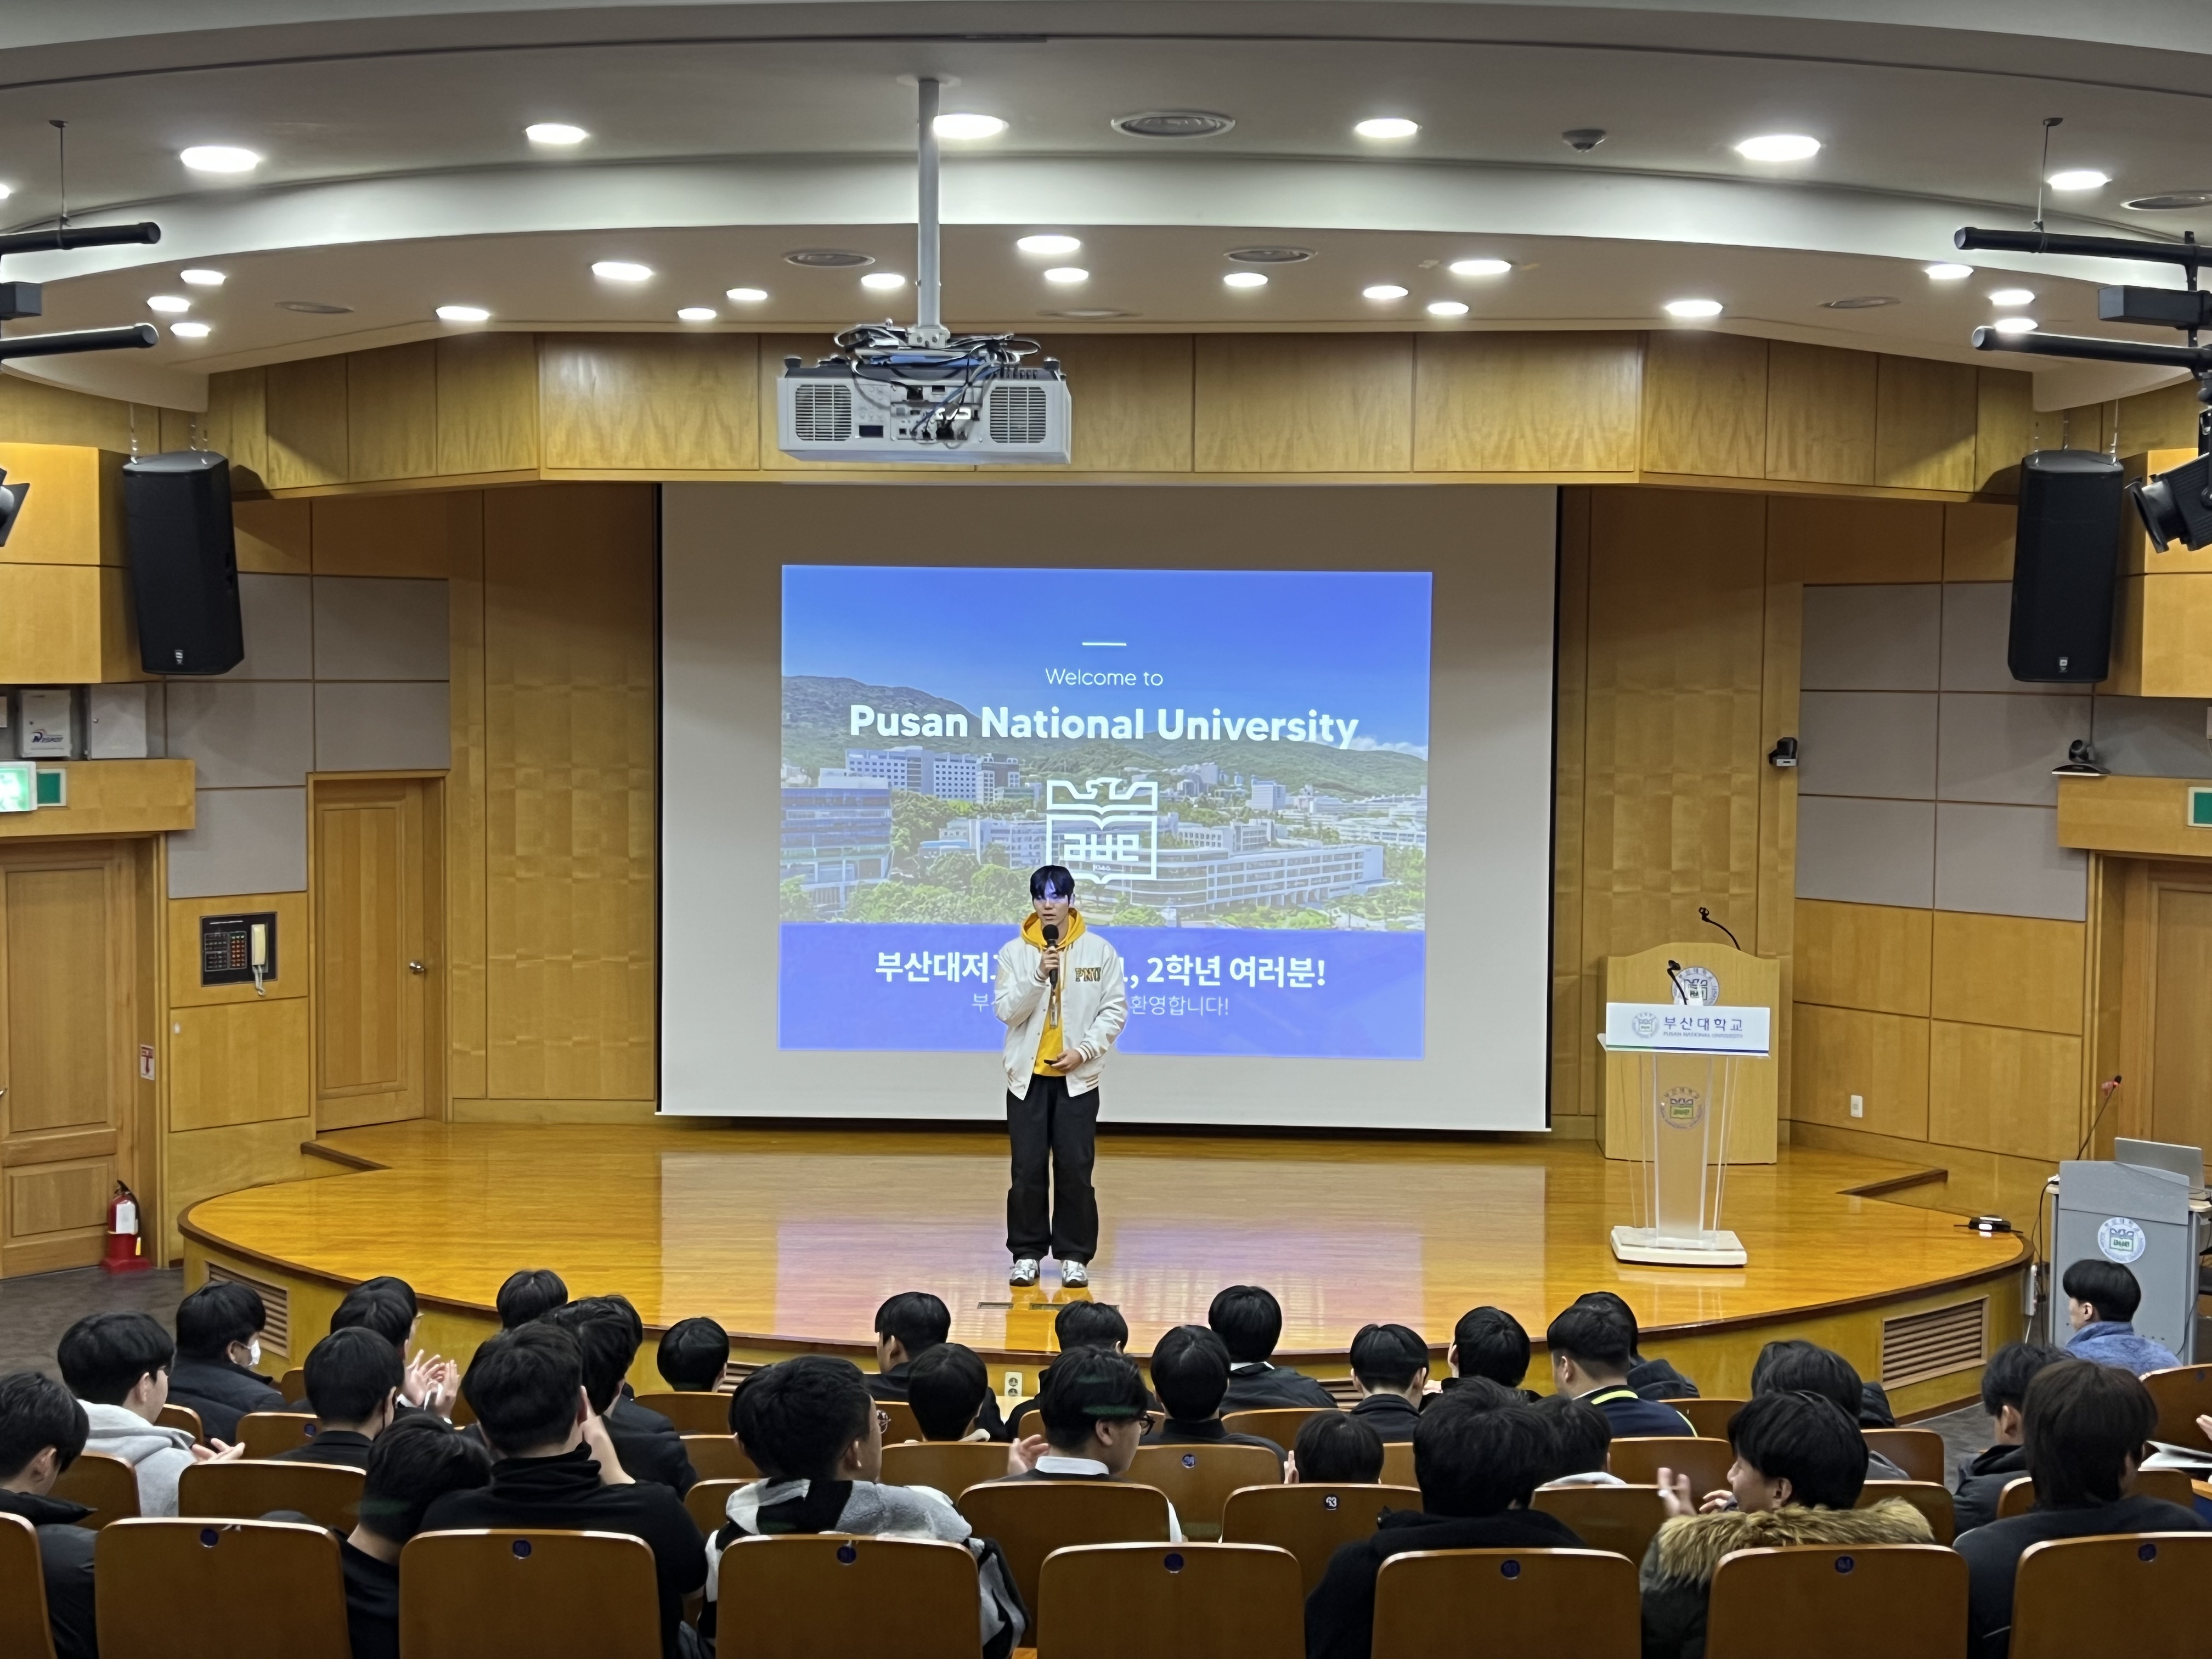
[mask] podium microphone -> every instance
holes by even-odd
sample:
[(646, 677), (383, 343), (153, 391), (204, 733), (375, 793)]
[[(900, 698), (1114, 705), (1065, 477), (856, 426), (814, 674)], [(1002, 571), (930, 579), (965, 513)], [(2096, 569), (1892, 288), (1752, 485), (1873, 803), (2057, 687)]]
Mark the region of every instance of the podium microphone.
[[(1057, 946), (1060, 937), (1060, 930), (1057, 925), (1048, 922), (1042, 925), (1042, 935), (1048, 950)], [(1056, 986), (1058, 981), (1056, 967), (1048, 972), (1048, 978), (1049, 983)]]

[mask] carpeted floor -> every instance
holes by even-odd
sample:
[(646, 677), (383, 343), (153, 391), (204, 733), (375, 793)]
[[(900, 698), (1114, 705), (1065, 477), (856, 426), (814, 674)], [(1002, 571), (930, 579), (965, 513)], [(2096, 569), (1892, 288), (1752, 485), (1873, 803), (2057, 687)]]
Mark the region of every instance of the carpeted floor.
[(0, 1279), (0, 1374), (34, 1369), (58, 1377), (54, 1358), (55, 1346), (68, 1327), (87, 1314), (105, 1311), (139, 1311), (149, 1314), (173, 1329), (174, 1311), (182, 1294), (181, 1269), (158, 1269), (114, 1276), (96, 1267), (49, 1273)]

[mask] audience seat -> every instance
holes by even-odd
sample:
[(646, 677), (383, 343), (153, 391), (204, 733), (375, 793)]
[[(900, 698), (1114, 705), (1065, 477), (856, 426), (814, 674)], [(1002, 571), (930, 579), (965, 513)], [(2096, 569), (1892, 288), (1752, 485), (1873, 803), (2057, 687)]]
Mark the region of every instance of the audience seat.
[(1665, 1507), (1655, 1484), (1622, 1486), (1577, 1486), (1537, 1491), (1532, 1507), (1557, 1516), (1590, 1548), (1613, 1552), (1638, 1564), (1666, 1517)]
[(927, 1486), (955, 1498), (969, 1486), (1005, 1477), (1007, 1471), (1007, 1448), (1002, 1443), (921, 1443), (884, 1446), (881, 1478), (890, 1485)]
[(274, 1385), (288, 1402), (304, 1400), (306, 1396), (304, 1366), (290, 1368), (284, 1371)]
[(203, 1424), (198, 1413), (193, 1408), (166, 1403), (160, 1410), (156, 1420), (158, 1425), (185, 1430), (198, 1442), (204, 1440)]
[(1950, 1490), (1938, 1482), (1869, 1480), (1864, 1486), (1856, 1508), (1869, 1508), (1887, 1498), (1898, 1498), (1912, 1504), (1928, 1521), (1936, 1542), (1947, 1546), (1953, 1543), (1955, 1533), (1954, 1498)]
[(757, 1480), (761, 1474), (733, 1434), (725, 1431), (719, 1434), (683, 1434), (684, 1449), (699, 1479)]
[(1299, 1561), (1305, 1594), (1319, 1583), (1335, 1549), (1343, 1544), (1371, 1537), (1384, 1509), (1419, 1510), (1423, 1502), (1418, 1488), (1376, 1485), (1275, 1484), (1246, 1487), (1231, 1494), (1223, 1510), (1223, 1541), (1268, 1545), (1290, 1551)]
[(1726, 1556), (1714, 1575), (1709, 1606), (1705, 1659), (1771, 1659), (1782, 1646), (1796, 1659), (1960, 1659), (1966, 1646), (1968, 1572), (1964, 1559), (1942, 1545), (1814, 1546), (1747, 1549)]
[(659, 1616), (653, 1555), (643, 1540), (625, 1534), (483, 1529), (418, 1534), (402, 1553), (399, 1622), (402, 1659), (481, 1659), (488, 1654), (590, 1655), (592, 1659), (660, 1659)]
[[(2187, 1471), (2176, 1469), (2138, 1470), (2130, 1490), (2134, 1495), (2158, 1498), (2194, 1510), (2195, 1487)], [(1999, 1520), (2025, 1514), (2033, 1507), (2035, 1497), (2032, 1478), (2023, 1475), (2008, 1481), (2000, 1492), (1996, 1514)]]
[(1747, 1402), (1741, 1399), (1718, 1398), (1673, 1399), (1662, 1402), (1674, 1409), (1688, 1419), (1698, 1437), (1725, 1439), (1729, 1419)]
[(1380, 1480), (1382, 1484), (1418, 1487), (1413, 1443), (1407, 1441), (1386, 1443), (1383, 1449), (1384, 1457)]
[(100, 1528), (115, 1521), (139, 1516), (138, 1489), (135, 1468), (125, 1460), (106, 1454), (84, 1452), (61, 1474), (52, 1489), (52, 1496), (88, 1506), (93, 1512), (78, 1523), (88, 1528)]
[(14, 1659), (56, 1659), (44, 1587), (40, 1541), (32, 1522), (13, 1514), (0, 1513), (0, 1652)]
[(264, 1412), (244, 1414), (239, 1420), (238, 1442), (245, 1447), (244, 1456), (252, 1460), (270, 1460), (311, 1440), (316, 1420), (311, 1413)]
[(2193, 1659), (2205, 1651), (2203, 1589), (2212, 1579), (2212, 1533), (2170, 1533), (2101, 1536), (2038, 1543), (2023, 1553), (2016, 1571), (2010, 1659), (2075, 1659), (2123, 1644), (2132, 1659)]
[(2198, 1415), (2212, 1414), (2212, 1364), (2197, 1364), (2151, 1371), (2141, 1378), (2159, 1411), (2154, 1439), (2199, 1449), (2212, 1449), (2212, 1443), (2196, 1425)]
[(319, 1525), (346, 1533), (356, 1524), (364, 1476), (360, 1469), (301, 1462), (240, 1460), (233, 1462), (197, 1463), (181, 1472), (178, 1488), (179, 1516), (252, 1520), (280, 1510), (301, 1513)]
[(1123, 1543), (1058, 1548), (1043, 1563), (1037, 1609), (1045, 1632), (1037, 1644), (1041, 1659), (1304, 1659), (1304, 1581), (1298, 1562), (1288, 1551), (1267, 1546), (1216, 1542), (1194, 1544)]
[(875, 1407), (889, 1419), (882, 1437), (885, 1445), (923, 1439), (923, 1436), (910, 1404), (903, 1401), (878, 1401)]
[(1662, 1467), (1689, 1477), (1692, 1494), (1700, 1499), (1710, 1492), (1728, 1488), (1728, 1472), (1735, 1456), (1728, 1441), (1702, 1437), (1650, 1437), (1617, 1438), (1611, 1443), (1607, 1464), (1611, 1473), (1633, 1486), (1656, 1485)]
[(684, 1498), (685, 1508), (705, 1536), (710, 1536), (726, 1522), (727, 1502), (730, 1495), (749, 1482), (735, 1479), (702, 1479), (696, 1481)]
[(963, 1545), (929, 1540), (829, 1534), (748, 1539), (732, 1547), (721, 1558), (718, 1590), (718, 1646), (744, 1659), (811, 1659), (824, 1654), (867, 1654), (883, 1646), (887, 1610), (896, 1609), (899, 1659), (975, 1659), (979, 1644), (977, 1571), (973, 1557)]
[(1282, 1465), (1266, 1448), (1220, 1444), (1139, 1446), (1124, 1479), (1162, 1490), (1174, 1507), (1188, 1538), (1202, 1540), (1220, 1539), (1223, 1509), (1231, 1493), (1248, 1486), (1281, 1484)]
[(1942, 1434), (1931, 1430), (1911, 1428), (1880, 1429), (1871, 1428), (1862, 1431), (1869, 1449), (1881, 1454), (1902, 1469), (1912, 1481), (1942, 1484), (1945, 1478), (1946, 1448)]
[(1158, 1490), (1127, 1482), (1004, 1480), (970, 1487), (957, 1498), (958, 1507), (976, 1534), (999, 1543), (1025, 1606), (1033, 1613), (1030, 1643), (1036, 1643), (1043, 1621), (1037, 1617), (1040, 1573), (1045, 1559), (1055, 1549), (1081, 1545), (1117, 1543), (1165, 1543), (1168, 1539), (1168, 1503)]
[(102, 1659), (294, 1659), (294, 1656), (344, 1655), (350, 1651), (337, 1538), (321, 1527), (300, 1523), (137, 1518), (118, 1520), (102, 1530), (95, 1553), (94, 1598)]
[(1314, 1416), (1331, 1414), (1334, 1407), (1297, 1407), (1258, 1408), (1224, 1413), (1223, 1421), (1229, 1431), (1259, 1436), (1290, 1449), (1304, 1422)]
[(1372, 1659), (1436, 1659), (1442, 1655), (1559, 1653), (1577, 1659), (1638, 1659), (1643, 1638), (1637, 1564), (1607, 1551), (1568, 1549), (1498, 1550), (1411, 1551), (1384, 1561), (1376, 1583)]
[(730, 1434), (729, 1414), (732, 1395), (725, 1393), (665, 1392), (636, 1395), (635, 1404), (666, 1417), (680, 1435), (696, 1434), (725, 1436)]

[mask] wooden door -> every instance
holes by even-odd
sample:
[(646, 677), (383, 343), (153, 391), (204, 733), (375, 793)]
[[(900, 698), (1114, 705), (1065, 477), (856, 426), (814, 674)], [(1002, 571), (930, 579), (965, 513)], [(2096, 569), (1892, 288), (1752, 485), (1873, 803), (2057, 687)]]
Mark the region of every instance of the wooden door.
[(437, 782), (424, 777), (313, 781), (313, 1017), (318, 1131), (437, 1115), (437, 988), (444, 983), (437, 955), (438, 844)]
[(131, 861), (115, 842), (84, 842), (0, 848), (0, 1273), (10, 1275), (86, 1265), (100, 1260), (104, 1247), (106, 1206), (118, 1174), (128, 1174), (135, 1072), (133, 995), (136, 961)]
[(2150, 1118), (2151, 1139), (2177, 1144), (2212, 1146), (2212, 890), (2160, 884), (2154, 884), (2156, 897)]

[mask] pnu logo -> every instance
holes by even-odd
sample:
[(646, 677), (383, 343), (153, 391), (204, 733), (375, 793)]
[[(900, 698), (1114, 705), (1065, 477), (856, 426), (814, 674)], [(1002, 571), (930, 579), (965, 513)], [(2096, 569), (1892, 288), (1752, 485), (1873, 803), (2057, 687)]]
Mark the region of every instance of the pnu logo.
[(1081, 783), (1057, 778), (1047, 780), (1046, 820), (1048, 858), (1095, 880), (1155, 878), (1158, 873), (1158, 782), (1101, 778)]

